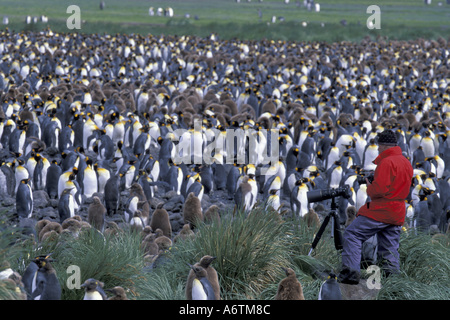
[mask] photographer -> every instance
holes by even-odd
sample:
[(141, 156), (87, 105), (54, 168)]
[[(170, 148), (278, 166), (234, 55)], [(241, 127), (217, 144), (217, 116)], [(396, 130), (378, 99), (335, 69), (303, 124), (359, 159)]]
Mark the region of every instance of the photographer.
[(402, 153), (401, 148), (397, 146), (397, 141), (394, 131), (386, 130), (378, 135), (378, 157), (373, 161), (376, 166), (372, 183), (366, 178), (367, 188), (367, 193), (371, 201), (362, 206), (359, 210), (356, 218), (346, 229), (343, 236), (342, 269), (338, 278), (341, 283), (358, 284), (360, 277), (361, 247), (364, 241), (376, 234), (378, 242), (378, 257), (387, 263), (383, 266), (385, 274), (395, 273), (399, 271), (399, 259), (398, 252), (400, 233), (405, 217), (405, 200), (409, 194), (413, 172), (411, 164)]

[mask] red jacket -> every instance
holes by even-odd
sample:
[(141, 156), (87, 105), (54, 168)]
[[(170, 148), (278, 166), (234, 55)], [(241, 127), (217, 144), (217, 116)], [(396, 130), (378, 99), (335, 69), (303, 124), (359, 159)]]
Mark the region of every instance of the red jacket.
[(377, 166), (374, 173), (374, 179), (372, 183), (367, 185), (367, 194), (372, 200), (358, 210), (358, 215), (366, 216), (380, 222), (396, 225), (403, 225), (406, 213), (405, 200), (409, 194), (413, 172), (412, 166), (408, 159), (403, 155), (400, 147), (396, 146), (386, 150), (377, 157), (373, 162)]

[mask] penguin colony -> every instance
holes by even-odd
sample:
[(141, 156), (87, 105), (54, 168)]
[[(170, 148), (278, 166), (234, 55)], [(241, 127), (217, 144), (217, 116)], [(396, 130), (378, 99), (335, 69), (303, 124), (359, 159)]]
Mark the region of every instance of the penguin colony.
[[(230, 206), (250, 212), (256, 206), (264, 203), (284, 216), (304, 218), (308, 225), (319, 225), (319, 214), (329, 203), (308, 204), (307, 191), (350, 185), (353, 196), (349, 199), (339, 199), (339, 213), (343, 226), (367, 199), (365, 188), (358, 185), (356, 178), (360, 170), (374, 170), (372, 161), (377, 155), (376, 134), (388, 128), (394, 130), (404, 154), (412, 162), (415, 172), (407, 207), (407, 227), (420, 232), (447, 233), (450, 210), (449, 190), (450, 132), (449, 48), (445, 39), (409, 41), (364, 40), (359, 43), (308, 43), (264, 40), (260, 41), (218, 40), (216, 35), (206, 38), (187, 36), (168, 36), (59, 34), (51, 31), (13, 33), (7, 30), (0, 32), (0, 162), (0, 193), (4, 206), (12, 210), (20, 225), (28, 225), (39, 241), (68, 231), (76, 236), (83, 227), (92, 225), (105, 234), (125, 225), (145, 235), (141, 245), (151, 263), (176, 241), (195, 236), (195, 222), (206, 218), (220, 220), (220, 208)], [(212, 163), (177, 163), (173, 161), (177, 143), (191, 141), (194, 158), (214, 140), (216, 148), (211, 154)], [(217, 298), (216, 287), (205, 275), (205, 267), (197, 264), (190, 267), (195, 289), (186, 295), (210, 299)], [(227, 129), (240, 130), (257, 139), (253, 149), (246, 143), (230, 151), (226, 146)], [(37, 216), (36, 194), (47, 196), (57, 215), (44, 218)], [(265, 147), (270, 146), (273, 129), (278, 133), (279, 156), (276, 163), (264, 163)], [(85, 284), (85, 299), (106, 298), (100, 282), (90, 278)], [(185, 215), (176, 226), (166, 203), (172, 200), (179, 202)], [(50, 262), (40, 257), (35, 264), (45, 273), (52, 274)], [(112, 291), (118, 298), (123, 296), (123, 290), (115, 287)], [(243, 153), (246, 161), (240, 164), (236, 159)]]

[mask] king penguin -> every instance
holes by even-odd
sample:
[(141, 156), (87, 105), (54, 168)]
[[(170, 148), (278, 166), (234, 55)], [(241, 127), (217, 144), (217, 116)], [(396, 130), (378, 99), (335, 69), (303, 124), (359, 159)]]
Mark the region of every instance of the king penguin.
[(198, 265), (189, 265), (191, 268), (195, 275), (196, 276), (192, 279), (191, 292), (192, 300), (216, 300), (213, 287), (207, 278), (207, 273), (205, 269)]
[(188, 194), (188, 195), (183, 206), (183, 214), (184, 224), (189, 223), (192, 227), (193, 229), (200, 221), (201, 223), (204, 219), (200, 199), (192, 192)]
[(274, 300), (305, 300), (302, 287), (300, 282), (299, 282), (293, 269), (289, 268), (282, 268), (286, 275), (286, 277), (280, 281), (278, 285), (277, 292)]
[(102, 233), (104, 232), (105, 226), (106, 207), (103, 205), (99, 197), (95, 196), (93, 197), (92, 198), (93, 202), (89, 205), (88, 210), (88, 221), (91, 225), (93, 227), (100, 231)]
[(239, 178), (242, 174), (243, 172), (243, 168), (236, 165), (231, 165), (227, 175), (226, 182), (226, 189), (228, 193), (228, 198), (229, 200), (233, 199), (234, 195), (236, 191), (237, 182)]
[(94, 165), (94, 169), (97, 175), (98, 189), (98, 193), (100, 193), (104, 194), (105, 190), (105, 186), (107, 181), (109, 180), (111, 176), (111, 171), (106, 168), (100, 167), (97, 162)]
[(15, 188), (15, 192), (17, 192), (22, 180), (30, 178), (30, 181), (32, 177), (31, 177), (23, 159), (19, 158), (12, 163), (15, 165), (17, 161), (17, 164), (19, 165), (15, 166), (15, 177), (16, 183)]
[(94, 169), (92, 159), (91, 159), (87, 157), (86, 160), (86, 167), (84, 170), (84, 172), (82, 186), (83, 193), (85, 197), (89, 198), (93, 196), (93, 194), (98, 192), (98, 182), (97, 175)]
[(25, 292), (26, 290), (28, 300), (31, 300), (31, 296), (36, 287), (36, 276), (39, 269), (41, 265), (41, 261), (47, 257), (47, 255), (40, 255), (31, 260), (24, 272), (22, 276), (22, 281), (24, 286)]
[(46, 182), (47, 178), (48, 168), (50, 167), (50, 163), (47, 158), (38, 153), (35, 155), (36, 163), (36, 164), (32, 178), (33, 178), (33, 189), (36, 190), (45, 190)]
[(337, 277), (334, 273), (330, 273), (326, 281), (323, 282), (320, 288), (319, 294), (318, 296), (318, 300), (342, 300), (342, 295), (339, 284), (337, 281)]
[(46, 187), (45, 189), (50, 199), (57, 199), (58, 197), (58, 180), (62, 173), (62, 169), (59, 165), (57, 160), (52, 160), (50, 166), (47, 171), (46, 180)]
[(436, 155), (435, 150), (435, 143), (431, 136), (430, 132), (428, 131), (427, 130), (424, 134), (424, 136), (421, 140), (420, 142), (420, 146), (422, 147), (424, 152), (425, 158), (431, 158), (435, 156)]
[(366, 170), (375, 170), (376, 166), (373, 162), (377, 157), (378, 155), (378, 145), (376, 144), (374, 139), (371, 139), (370, 141), (365, 148), (362, 161), (363, 161), (363, 169)]
[(89, 278), (79, 287), (81, 287), (85, 289), (85, 293), (83, 299), (84, 300), (107, 300), (107, 296), (103, 288), (103, 283), (95, 279), (91, 278)]
[(267, 205), (271, 207), (274, 210), (279, 213), (282, 205), (281, 204), (279, 193), (279, 190), (275, 189), (271, 189), (269, 192), (269, 196), (267, 200)]
[(29, 183), (30, 182), (30, 178), (26, 179), (22, 179), (17, 190), (16, 197), (16, 207), (17, 215), (21, 218), (31, 218), (33, 211), (33, 194), (32, 189)]
[(155, 231), (155, 230), (160, 229), (163, 233), (164, 236), (171, 238), (172, 236), (172, 227), (170, 221), (168, 212), (163, 208), (163, 204), (159, 204), (153, 213), (151, 219), (149, 226), (150, 225), (151, 229)]
[(170, 185), (171, 189), (174, 190), (179, 196), (181, 193), (181, 188), (183, 180), (183, 170), (178, 166), (174, 164), (174, 165), (170, 166), (169, 170), (168, 170), (166, 178), (166, 182)]
[(8, 194), (10, 197), (14, 196), (15, 190), (15, 175), (13, 170), (11, 166), (12, 162), (2, 162), (2, 164), (0, 167), (0, 183), (1, 181), (0, 190), (0, 194), (5, 193), (3, 194)]
[(296, 180), (295, 186), (291, 193), (290, 199), (290, 203), (292, 214), (297, 217), (302, 217), (308, 213), (309, 209), (309, 205), (307, 196), (307, 192), (309, 191), (307, 184), (303, 183), (303, 179)]
[(247, 212), (251, 210), (253, 206), (254, 200), (253, 198), (252, 187), (248, 181), (249, 181), (249, 177), (245, 176), (234, 194), (234, 199), (237, 210), (243, 210)]
[[(220, 286), (217, 272), (211, 264), (217, 258), (209, 255), (204, 255), (200, 260), (200, 261), (194, 264), (194, 267), (199, 266), (206, 271), (206, 276), (213, 289), (215, 300), (220, 300)], [(194, 270), (191, 269), (189, 273), (188, 278), (186, 284), (186, 288), (185, 292), (187, 300), (192, 300), (192, 291), (193, 281), (196, 276)]]
[(72, 190), (68, 188), (64, 189), (58, 202), (58, 211), (60, 219), (60, 223), (62, 223), (67, 219), (74, 216), (75, 215), (74, 198), (71, 192)]
[(106, 183), (104, 189), (104, 197), (105, 205), (107, 212), (108, 216), (112, 216), (112, 215), (116, 214), (117, 211), (119, 207), (120, 198), (119, 187), (119, 177), (116, 173), (116, 175), (111, 176)]
[(62, 289), (56, 274), (55, 270), (51, 264), (53, 261), (48, 255), (40, 262), (40, 266), (36, 274), (34, 282), (34, 289), (31, 295), (32, 300), (61, 300), (61, 295)]

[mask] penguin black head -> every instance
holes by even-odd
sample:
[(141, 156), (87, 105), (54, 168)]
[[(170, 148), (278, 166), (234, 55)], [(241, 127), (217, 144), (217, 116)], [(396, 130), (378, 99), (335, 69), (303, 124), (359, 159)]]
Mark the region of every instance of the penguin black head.
[(277, 189), (272, 189), (269, 191), (270, 195), (276, 195), (279, 190)]

